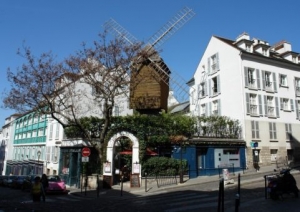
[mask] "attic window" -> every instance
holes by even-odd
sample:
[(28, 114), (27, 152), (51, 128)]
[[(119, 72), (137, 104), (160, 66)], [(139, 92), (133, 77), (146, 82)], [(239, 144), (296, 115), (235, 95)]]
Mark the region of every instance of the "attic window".
[(266, 48), (262, 48), (262, 51), (263, 55), (267, 56), (267, 49)]
[(251, 46), (248, 44), (246, 44), (246, 51), (249, 52), (251, 51)]

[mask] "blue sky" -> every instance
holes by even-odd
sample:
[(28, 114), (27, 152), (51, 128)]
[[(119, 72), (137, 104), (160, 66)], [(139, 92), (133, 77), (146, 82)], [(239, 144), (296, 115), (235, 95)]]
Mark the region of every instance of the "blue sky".
[[(30, 0), (0, 0), (0, 71), (1, 75), (0, 84), (0, 106), (2, 106), (2, 92), (10, 86), (6, 78), (6, 71), (9, 66), (13, 71), (24, 62), (16, 53), (18, 48), (22, 47), (23, 42), (30, 47), (35, 55), (45, 52), (51, 51), (61, 60), (79, 49), (82, 42), (90, 43), (96, 39), (99, 32), (103, 31), (103, 23), (109, 19), (113, 18), (139, 40), (146, 41), (179, 11), (185, 6), (193, 9), (196, 14), (186, 25), (177, 32), (161, 47), (162, 51), (161, 55), (170, 68), (187, 80), (191, 79), (201, 57), (212, 35), (233, 39), (243, 32), (249, 33), (251, 38), (257, 38), (268, 41), (271, 45), (281, 40), (286, 40), (292, 44), (293, 51), (300, 52), (300, 38), (299, 16), (300, 0), (288, 0), (284, 1), (276, 0), (271, 1), (257, 0), (213, 0), (153, 0), (149, 1), (139, 0)], [(0, 126), (4, 125), (4, 119), (15, 112), (0, 108)]]

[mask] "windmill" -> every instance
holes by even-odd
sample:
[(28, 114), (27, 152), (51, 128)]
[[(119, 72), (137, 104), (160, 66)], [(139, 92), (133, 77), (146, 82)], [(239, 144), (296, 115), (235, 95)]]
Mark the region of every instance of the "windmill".
[[(188, 100), (190, 91), (186, 82), (180, 75), (173, 71), (171, 72), (168, 66), (164, 62), (155, 49), (157, 49), (196, 14), (189, 7), (185, 7), (181, 10), (148, 40), (150, 41), (145, 45), (144, 50), (147, 52), (156, 52), (153, 54), (149, 54), (146, 61), (139, 65), (139, 71), (131, 74), (132, 81), (130, 95), (130, 107), (142, 113), (157, 113), (162, 109), (167, 110), (168, 105), (167, 104), (169, 92), (169, 87), (174, 92), (174, 96), (180, 103)], [(130, 44), (137, 43), (138, 40), (114, 20), (111, 19), (104, 24), (104, 28), (109, 31), (117, 37), (125, 40)]]

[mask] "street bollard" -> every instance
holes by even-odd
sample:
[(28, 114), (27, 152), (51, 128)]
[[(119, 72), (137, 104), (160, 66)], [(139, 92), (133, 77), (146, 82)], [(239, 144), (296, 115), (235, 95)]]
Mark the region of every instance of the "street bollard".
[(121, 175), (121, 195), (122, 197), (123, 189), (123, 175)]
[(147, 192), (147, 173), (145, 171), (145, 192)]
[(235, 199), (235, 212), (238, 212), (239, 210), (240, 198), (239, 194), (236, 194)]

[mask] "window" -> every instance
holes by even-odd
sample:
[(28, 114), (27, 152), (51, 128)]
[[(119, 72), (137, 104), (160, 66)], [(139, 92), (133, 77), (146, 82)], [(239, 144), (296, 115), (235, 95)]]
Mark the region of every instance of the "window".
[(214, 74), (215, 72), (219, 71), (219, 60), (218, 53), (215, 54), (208, 58), (208, 71), (210, 74)]
[(300, 96), (300, 78), (295, 78), (295, 86), (296, 96)]
[(37, 130), (33, 130), (32, 133), (32, 137), (37, 137)]
[(268, 52), (266, 48), (262, 48), (262, 52), (264, 56), (267, 56), (267, 52)]
[(272, 140), (276, 140), (277, 138), (276, 125), (277, 124), (273, 122), (269, 122), (269, 129), (270, 139)]
[(250, 94), (250, 114), (253, 115), (258, 115), (258, 108), (257, 99), (257, 95), (255, 94)]
[(120, 115), (119, 112), (120, 114), (119, 107), (119, 106), (115, 106), (114, 109), (114, 116), (120, 116)]
[(273, 97), (271, 96), (267, 96), (267, 114), (270, 118), (271, 117), (275, 116), (274, 104)]
[(257, 121), (251, 121), (252, 138), (253, 139), (259, 139), (259, 135), (260, 137), (259, 132), (259, 122)]
[(50, 124), (50, 127), (49, 131), (50, 129), (49, 135), (49, 139), (52, 139), (53, 135), (53, 124)]
[(248, 44), (246, 44), (246, 50), (247, 52), (251, 52), (251, 46)]
[(277, 154), (278, 150), (276, 149), (270, 149), (271, 161), (274, 161), (272, 162), (276, 161), (277, 157)]
[(212, 78), (210, 82), (211, 82), (211, 95), (209, 96), (214, 96), (219, 94), (220, 92), (220, 83), (219, 76)]
[(202, 98), (205, 97), (206, 93), (205, 92), (205, 84), (203, 81), (202, 83), (198, 85), (198, 98)]
[(280, 106), (281, 108), (279, 109), (286, 111), (294, 111), (294, 103), (293, 99), (281, 98), (280, 99)]
[(59, 124), (57, 122), (56, 126), (55, 139), (59, 139)]
[(274, 73), (267, 71), (262, 71), (263, 90), (270, 92), (275, 92), (277, 91), (276, 78), (276, 77), (275, 73)]
[(287, 81), (287, 75), (279, 74), (280, 82), (280, 86), (285, 87), (287, 87), (288, 86)]
[(260, 73), (258, 69), (256, 69), (248, 67), (244, 67), (245, 83), (245, 87), (251, 89), (260, 89)]
[(213, 101), (212, 104), (212, 115), (218, 115), (218, 108), (219, 110), (218, 105), (218, 101)]
[(291, 124), (285, 124), (286, 136), (286, 140), (288, 141), (292, 141), (293, 139), (292, 132), (292, 128)]
[(37, 123), (38, 121), (38, 115), (35, 115), (34, 118), (33, 123)]
[(30, 138), (31, 136), (31, 132), (29, 130), (27, 133), (27, 138)]
[(265, 72), (265, 82), (266, 88), (272, 89), (271, 88), (272, 84), (271, 77), (271, 73), (267, 72)]
[(40, 128), (38, 132), (38, 136), (44, 136), (44, 128)]
[(200, 113), (201, 116), (205, 116), (206, 114), (206, 105), (205, 104), (201, 104)]
[(280, 117), (279, 110), (279, 108), (278, 97), (268, 96), (264, 96), (264, 102), (265, 112), (265, 116), (273, 118), (277, 117), (278, 118)]

